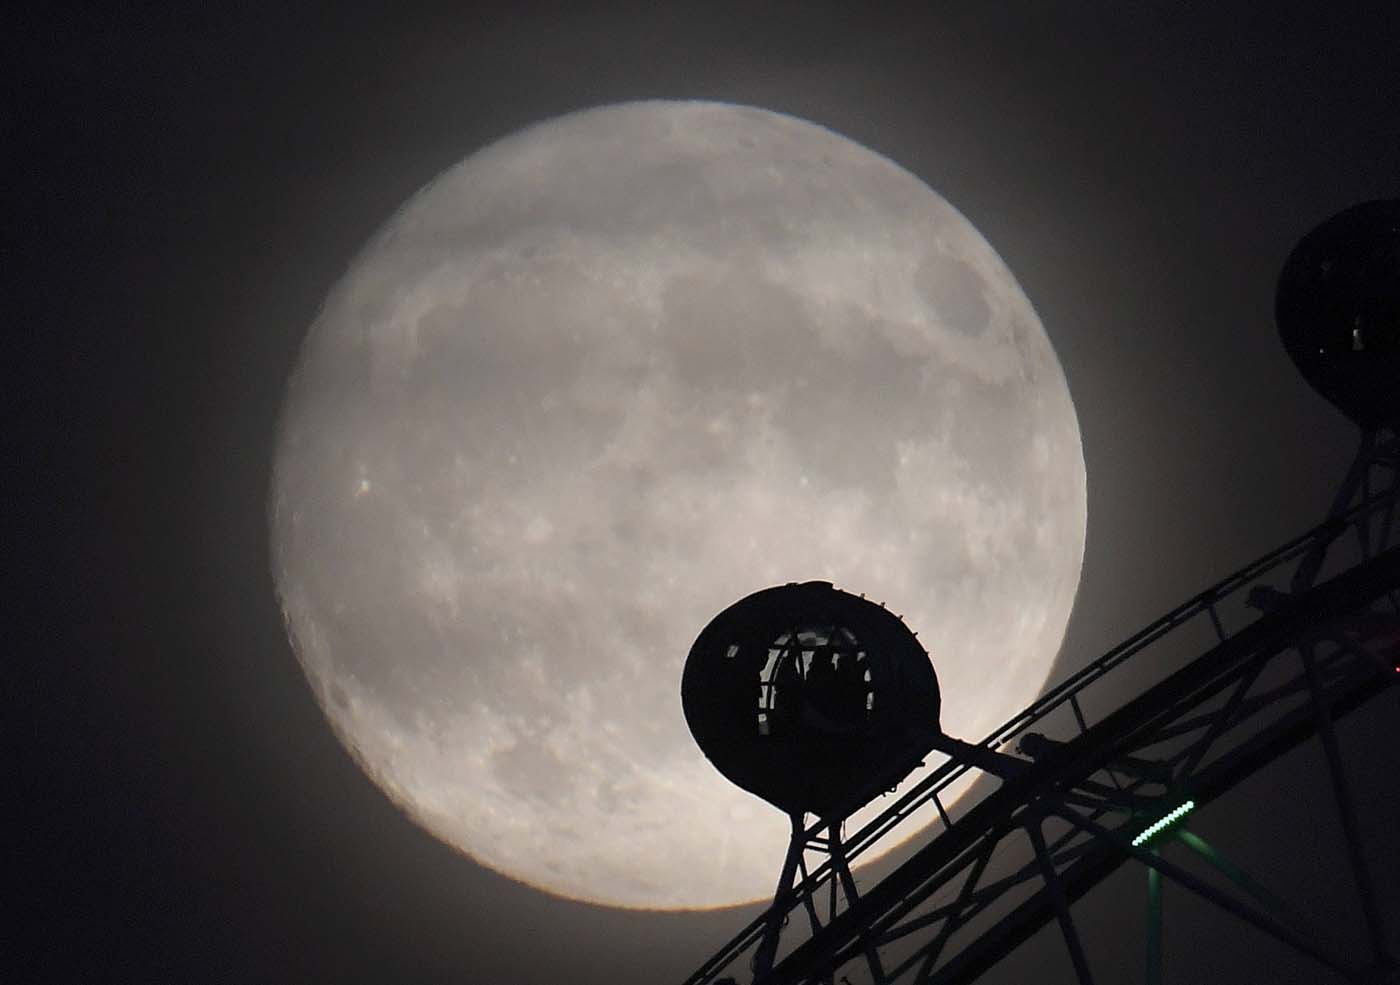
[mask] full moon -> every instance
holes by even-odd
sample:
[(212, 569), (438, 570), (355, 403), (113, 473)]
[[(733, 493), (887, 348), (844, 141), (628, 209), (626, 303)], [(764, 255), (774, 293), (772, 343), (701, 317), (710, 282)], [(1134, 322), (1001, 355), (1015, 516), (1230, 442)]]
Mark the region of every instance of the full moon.
[(1085, 474), (1078, 425), (1064, 377), (1039, 318), (996, 252), (945, 199), (891, 161), (814, 123), (730, 104), (654, 101), (607, 106), (544, 122), (490, 145), (437, 177), (391, 217), (332, 289), (306, 337), (283, 407), (269, 499), (274, 578), (296, 654), (332, 727), (368, 775), (420, 826), (484, 865), (553, 894), (614, 906), (671, 910), (729, 905), (771, 895), (787, 840), (786, 818), (721, 777), (690, 739), (680, 705), (680, 671), (695, 635), (724, 607), (763, 586), (818, 578), (885, 603), (918, 633), (936, 665), (947, 733), (976, 741), (1038, 696), (1060, 646), (1081, 571), (1086, 521)]

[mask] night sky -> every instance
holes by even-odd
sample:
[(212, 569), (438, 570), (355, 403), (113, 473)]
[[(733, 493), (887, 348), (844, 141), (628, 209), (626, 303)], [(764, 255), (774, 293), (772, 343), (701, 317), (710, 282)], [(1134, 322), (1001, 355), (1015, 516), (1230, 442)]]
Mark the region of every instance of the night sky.
[[(1306, 387), (1276, 341), (1273, 285), (1288, 250), (1316, 223), (1354, 202), (1400, 194), (1400, 7), (1375, 4), (922, 4), (917, 14), (820, 4), (526, 4), (403, 11), (392, 5), (49, 8), (10, 16), (5, 44), (4, 181), (7, 415), (6, 545), (9, 730), (17, 735), (9, 896), (22, 901), (16, 982), (476, 982), (509, 985), (680, 981), (752, 913), (641, 914), (557, 900), (478, 867), (417, 829), (364, 777), (330, 732), (286, 640), (270, 577), (265, 511), (275, 420), (297, 348), (323, 297), (370, 234), (416, 189), (475, 150), (527, 124), (584, 107), (640, 98), (702, 98), (751, 104), (813, 120), (882, 153), (920, 177), (972, 220), (1017, 276), (1057, 349), (1078, 411), (1090, 487), (1084, 579), (1055, 675), (1062, 678), (1185, 597), (1320, 520), (1356, 443), (1352, 426)], [(1313, 743), (1202, 813), (1197, 828), (1248, 857), (1343, 940), (1359, 940), (1350, 911), (1333, 908), (1341, 845)], [(1327, 981), (1321, 970), (1179, 895), (1168, 901), (1168, 972), (1179, 980)], [(1341, 732), (1400, 947), (1400, 855), (1380, 842), (1400, 820), (1394, 690), (1348, 720)], [(1140, 974), (1142, 872), (1127, 867), (1086, 902), (1083, 925), (1102, 981)], [(1070, 981), (1060, 938), (1045, 932), (986, 979)]]

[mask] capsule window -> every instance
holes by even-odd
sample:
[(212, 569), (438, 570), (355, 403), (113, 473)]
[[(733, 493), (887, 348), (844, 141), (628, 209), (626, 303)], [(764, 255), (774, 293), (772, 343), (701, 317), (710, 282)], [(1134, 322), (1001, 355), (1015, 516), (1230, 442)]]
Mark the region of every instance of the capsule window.
[[(776, 704), (777, 689), (773, 681), (777, 667), (784, 651), (776, 647), (769, 647), (765, 664), (759, 676), (758, 701), (758, 709), (774, 710)], [(766, 715), (762, 718), (766, 722)], [(768, 734), (765, 730), (762, 734)]]

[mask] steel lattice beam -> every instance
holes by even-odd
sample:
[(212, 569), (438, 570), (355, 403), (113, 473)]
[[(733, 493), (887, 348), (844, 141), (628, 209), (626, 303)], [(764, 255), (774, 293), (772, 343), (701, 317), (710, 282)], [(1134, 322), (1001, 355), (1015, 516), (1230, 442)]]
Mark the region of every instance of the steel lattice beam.
[[(762, 980), (763, 985), (791, 985), (810, 980), (829, 965), (839, 967), (847, 960), (846, 950), (865, 932), (885, 933), (938, 887), (938, 874), (980, 840), (1005, 838), (1026, 806), (1073, 789), (1078, 778), (1095, 774), (1123, 747), (1150, 745), (1153, 726), (1171, 723), (1173, 708), (1194, 708), (1189, 699), (1207, 700), (1237, 680), (1253, 658), (1280, 652), (1313, 629), (1357, 609), (1400, 584), (1400, 548), (1395, 548), (1296, 599), (1293, 604), (1275, 610), (1049, 755), (1025, 775), (1011, 779), (945, 833), (936, 838), (810, 940), (801, 945)], [(1315, 731), (1317, 724), (1311, 707), (1282, 716), (1273, 728), (1254, 737), (1194, 779), (1193, 796), (1204, 803), (1223, 792), (1221, 777), (1234, 782), (1248, 774), (1239, 768), (1249, 762), (1251, 772)], [(1349, 684), (1328, 696), (1335, 710), (1353, 706), (1391, 683), (1375, 669), (1354, 661), (1359, 676), (1342, 678)], [(1083, 873), (1093, 868), (1099, 879), (1124, 859), (1120, 856), (1115, 861), (1082, 859)], [(1066, 881), (1066, 892), (1087, 890), (1089, 883)]]
[[(954, 757), (903, 794), (882, 814), (813, 868), (801, 858), (788, 892), (693, 974), (686, 985), (734, 982), (721, 976), (757, 947), (774, 949), (753, 964), (756, 985), (834, 982), (842, 969), (877, 982), (969, 982), (1046, 923), (1059, 921), (1081, 981), (1089, 981), (1089, 967), (1078, 944), (1068, 907), (1125, 861), (1134, 858), (1180, 882), (1184, 870), (1129, 842), (1188, 794), (1198, 804), (1208, 804), (1255, 771), (1315, 734), (1328, 741), (1332, 723), (1400, 679), (1391, 651), (1400, 649), (1400, 548), (1375, 553), (1390, 542), (1400, 470), (1390, 460), (1396, 440), (1367, 435), (1327, 522), (1224, 579), (1148, 626), (1058, 686), (979, 745), (952, 750)], [(1218, 643), (1161, 682), (1091, 725), (1080, 696), (1125, 661), (1203, 619)], [(943, 823), (911, 858), (858, 899), (847, 865), (930, 803)], [(1333, 740), (1328, 760), (1378, 969), (1389, 965)], [(1212, 900), (1350, 977), (1359, 972), (1324, 946), (1248, 902), (1222, 896)], [(954, 820), (939, 795), (974, 766), (1000, 774), (1002, 785)], [(1353, 531), (1364, 562), (1313, 588), (1346, 532)], [(805, 911), (812, 935), (784, 955), (773, 934), (798, 908)], [(1054, 740), (1029, 730), (1063, 712), (1073, 714), (1069, 739)], [(818, 823), (803, 832), (799, 818), (794, 831), (804, 845), (834, 844), (842, 835)], [(995, 751), (1014, 742), (1034, 759), (1018, 761)], [(1375, 468), (1389, 476), (1388, 488), (1376, 495), (1369, 478)], [(823, 889), (831, 896), (823, 924), (816, 903)], [(1269, 898), (1244, 877), (1234, 880), (1257, 898)], [(1057, 835), (1040, 829), (1046, 819), (1068, 828)], [(1149, 942), (1148, 977), (1161, 973)], [(1385, 614), (1365, 611), (1377, 599), (1389, 600)], [(848, 905), (837, 913), (838, 879)], [(1229, 625), (1243, 616), (1250, 620), (1231, 636)]]

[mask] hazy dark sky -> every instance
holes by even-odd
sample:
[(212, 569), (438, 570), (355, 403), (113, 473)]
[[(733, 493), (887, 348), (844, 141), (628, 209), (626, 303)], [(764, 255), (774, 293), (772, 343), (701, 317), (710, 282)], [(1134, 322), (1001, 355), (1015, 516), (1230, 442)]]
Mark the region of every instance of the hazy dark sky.
[[(1272, 287), (1287, 251), (1316, 222), (1362, 199), (1400, 196), (1400, 8), (1392, 3), (925, 3), (916, 14), (819, 4), (554, 4), (517, 3), (414, 12), (356, 4), (43, 8), (8, 21), (0, 131), (8, 247), (0, 264), (7, 302), (7, 459), (24, 495), (6, 510), (11, 700), (20, 744), (10, 803), (23, 805), (18, 885), (29, 917), (21, 924), (22, 981), (599, 983), (680, 980), (748, 914), (654, 915), (607, 910), (550, 898), (473, 866), (412, 825), (364, 777), (333, 738), (292, 658), (271, 588), (264, 512), (275, 417), (296, 349), (324, 294), (365, 239), (421, 184), (488, 142), (539, 119), (597, 104), (640, 98), (706, 98), (748, 103), (814, 120), (881, 152), (922, 178), (973, 221), (1017, 275), (1058, 350), (1079, 414), (1089, 478), (1089, 530), (1083, 581), (1057, 674), (1068, 673), (1176, 602), (1319, 519), (1354, 445), (1350, 427), (1301, 382), (1275, 339)], [(1250, 841), (1251, 810), (1269, 812), (1278, 856), (1340, 857), (1312, 752), (1278, 766), (1200, 822)], [(1277, 980), (1320, 981), (1314, 970), (1222, 921), (1217, 932), (1184, 905), (1168, 913), (1171, 966), (1197, 982), (1241, 955), (1258, 955)], [(1138, 974), (1140, 871), (1105, 886), (1084, 919), (1105, 955), (1103, 978)], [(1392, 692), (1342, 733), (1362, 782), (1400, 773)], [(1059, 939), (1043, 935), (988, 980), (1070, 980)], [(1393, 786), (1366, 789), (1372, 835), (1400, 816)], [(1394, 849), (1379, 860), (1384, 885), (1400, 883)]]

